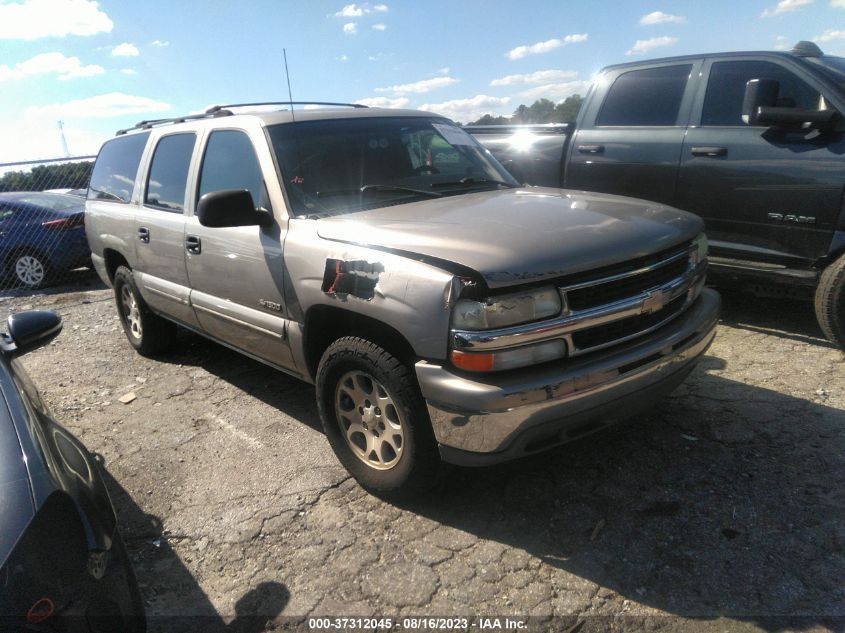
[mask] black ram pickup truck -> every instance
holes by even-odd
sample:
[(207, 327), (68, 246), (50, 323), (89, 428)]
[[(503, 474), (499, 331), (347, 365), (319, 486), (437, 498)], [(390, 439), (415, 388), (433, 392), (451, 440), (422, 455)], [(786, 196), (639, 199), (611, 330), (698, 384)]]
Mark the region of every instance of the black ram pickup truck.
[(530, 184), (617, 194), (662, 202), (697, 214), (704, 219), (711, 248), (710, 268), (717, 278), (726, 276), (746, 282), (757, 292), (815, 295), (815, 311), (824, 333), (832, 341), (845, 348), (845, 158), (845, 58), (824, 55), (815, 43), (801, 42), (790, 52), (743, 52), (685, 56), (611, 66), (604, 69), (592, 85), (574, 125), (513, 126), (471, 126), (467, 127), (519, 180)]

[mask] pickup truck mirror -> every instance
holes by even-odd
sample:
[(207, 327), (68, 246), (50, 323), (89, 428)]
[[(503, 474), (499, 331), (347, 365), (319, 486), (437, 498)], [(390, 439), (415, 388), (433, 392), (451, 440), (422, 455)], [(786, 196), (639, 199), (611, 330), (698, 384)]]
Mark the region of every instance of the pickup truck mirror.
[(806, 124), (816, 127), (823, 127), (833, 124), (839, 117), (839, 112), (833, 109), (810, 109), (778, 105), (779, 84), (776, 80), (764, 79), (753, 79), (747, 82), (743, 100), (742, 117), (743, 122), (751, 126), (761, 125), (774, 126), (781, 126), (789, 128), (799, 128)]
[(742, 109), (742, 121), (749, 126), (754, 126), (766, 123), (759, 120), (759, 112), (762, 107), (772, 108), (776, 105), (779, 88), (779, 82), (768, 79), (752, 79), (747, 82), (744, 94)]
[(0, 348), (7, 354), (11, 356), (17, 356), (28, 352), (47, 344), (57, 336), (62, 330), (62, 320), (55, 312), (47, 311), (32, 310), (9, 315), (7, 322), (7, 333), (0, 334)]
[(793, 107), (780, 107), (762, 106), (758, 108), (757, 123), (763, 125), (779, 125), (793, 127), (800, 126), (806, 123), (819, 127), (824, 127), (830, 125), (839, 117), (839, 112), (833, 109), (817, 110)]
[(273, 219), (271, 214), (265, 210), (259, 210), (255, 208), (252, 197), (249, 191), (245, 189), (232, 189), (205, 193), (199, 200), (195, 211), (201, 225), (209, 227), (266, 226), (272, 224)]

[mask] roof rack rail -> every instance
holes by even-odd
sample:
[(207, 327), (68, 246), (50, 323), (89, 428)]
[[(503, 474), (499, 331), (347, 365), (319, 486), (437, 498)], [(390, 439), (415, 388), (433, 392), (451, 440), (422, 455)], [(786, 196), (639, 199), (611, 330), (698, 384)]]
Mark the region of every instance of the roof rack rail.
[(132, 128), (117, 130), (116, 135), (123, 135), (132, 130), (139, 129), (150, 129), (155, 126), (169, 124), (175, 124), (193, 120), (225, 116), (230, 116), (233, 114), (231, 111), (220, 108), (211, 112), (207, 112), (182, 116), (178, 117), (155, 119), (151, 120), (143, 120), (135, 124)]
[(115, 135), (123, 135), (132, 130), (141, 129), (150, 129), (155, 126), (180, 123), (192, 120), (234, 115), (229, 108), (249, 107), (275, 105), (283, 106), (304, 105), (335, 106), (357, 108), (367, 108), (368, 106), (360, 104), (333, 102), (303, 101), (282, 101), (278, 102), (262, 102), (216, 105), (208, 108), (205, 112), (177, 117), (148, 120), (143, 120), (137, 123), (131, 128), (118, 130)]
[(221, 110), (231, 108), (278, 105), (282, 106), (303, 105), (333, 106), (357, 108), (367, 108), (368, 106), (362, 104), (335, 102), (305, 101), (280, 101), (276, 102), (259, 102), (234, 104), (216, 105), (211, 107), (206, 110), (206, 114), (213, 114)]

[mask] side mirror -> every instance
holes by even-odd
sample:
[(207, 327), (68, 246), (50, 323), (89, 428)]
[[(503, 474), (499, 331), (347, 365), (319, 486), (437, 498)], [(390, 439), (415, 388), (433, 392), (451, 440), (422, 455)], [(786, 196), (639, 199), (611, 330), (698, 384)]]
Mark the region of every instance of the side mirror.
[(37, 311), (33, 310), (9, 315), (7, 322), (7, 333), (0, 334), (0, 349), (8, 355), (17, 356), (31, 351), (45, 345), (54, 339), (62, 331), (62, 319), (52, 311)]
[(747, 82), (744, 94), (742, 109), (742, 121), (749, 126), (753, 126), (764, 124), (759, 118), (759, 112), (762, 107), (771, 108), (776, 105), (779, 88), (779, 82), (768, 79), (752, 79)]
[(211, 227), (260, 226), (267, 226), (273, 223), (272, 215), (264, 210), (257, 210), (254, 205), (252, 197), (249, 191), (245, 189), (232, 189), (206, 193), (199, 200), (195, 211), (201, 225)]

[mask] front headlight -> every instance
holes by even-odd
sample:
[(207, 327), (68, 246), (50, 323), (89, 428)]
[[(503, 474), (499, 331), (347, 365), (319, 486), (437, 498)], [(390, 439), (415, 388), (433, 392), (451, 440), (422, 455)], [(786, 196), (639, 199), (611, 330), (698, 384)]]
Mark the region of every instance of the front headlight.
[(697, 236), (693, 242), (693, 248), (691, 254), (693, 261), (693, 265), (697, 265), (702, 262), (706, 261), (709, 253), (709, 245), (706, 234), (702, 233)]
[(457, 301), (453, 312), (452, 321), (453, 328), (467, 330), (479, 330), (492, 329), (516, 325), (554, 316), (561, 312), (561, 295), (555, 287), (548, 286), (490, 298), (480, 301), (465, 299)]

